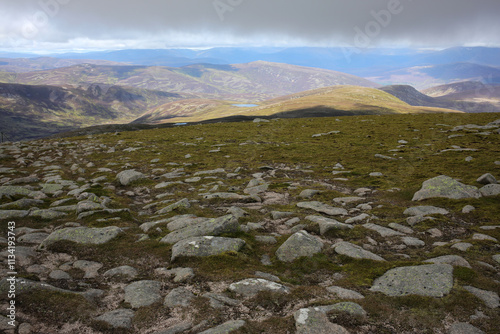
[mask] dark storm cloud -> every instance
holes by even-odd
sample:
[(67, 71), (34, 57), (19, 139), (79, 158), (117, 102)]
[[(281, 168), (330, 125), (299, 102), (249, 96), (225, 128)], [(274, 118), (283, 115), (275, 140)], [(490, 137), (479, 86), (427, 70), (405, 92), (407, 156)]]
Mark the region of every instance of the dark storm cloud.
[(308, 0), (147, 0), (140, 1), (119, 0), (0, 0), (0, 36), (23, 36), (36, 45), (61, 45), (76, 39), (84, 40), (91, 44), (100, 41), (113, 41), (133, 46), (148, 41), (163, 42), (167, 46), (172, 43), (185, 44), (178, 46), (217, 44), (225, 45), (242, 43), (269, 44), (274, 40), (278, 43), (300, 43), (306, 45), (336, 45), (369, 46), (401, 44), (417, 46), (443, 46), (477, 44), (500, 45), (500, 23), (497, 16), (500, 11), (500, 1), (494, 0)]

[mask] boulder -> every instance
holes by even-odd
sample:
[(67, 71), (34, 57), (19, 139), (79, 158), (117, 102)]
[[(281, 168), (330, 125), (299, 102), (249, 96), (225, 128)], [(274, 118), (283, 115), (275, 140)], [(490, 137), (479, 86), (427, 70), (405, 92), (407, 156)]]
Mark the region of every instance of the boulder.
[(468, 323), (460, 322), (456, 322), (451, 325), (448, 331), (448, 334), (483, 334), (485, 333), (481, 330)]
[(435, 214), (446, 215), (450, 212), (445, 209), (440, 208), (432, 206), (415, 206), (417, 207), (412, 207), (405, 210), (404, 214), (408, 216), (420, 216), (431, 215)]
[(481, 194), (477, 187), (466, 185), (450, 177), (442, 175), (423, 182), (422, 188), (414, 194), (413, 201), (419, 201), (431, 198), (438, 198), (461, 199), (480, 198)]
[(130, 304), (132, 308), (139, 308), (144, 306), (148, 306), (160, 301), (162, 298), (160, 293), (161, 287), (161, 283), (157, 281), (146, 280), (134, 282), (125, 287), (125, 302)]
[(426, 262), (438, 264), (449, 264), (453, 266), (460, 266), (464, 267), (471, 268), (471, 267), (467, 260), (466, 261), (463, 257), (456, 255), (446, 255), (430, 259), (423, 261)]
[(296, 334), (349, 334), (349, 332), (343, 327), (339, 325), (331, 323), (328, 318), (325, 312), (322, 311), (317, 307), (313, 308), (305, 308), (301, 309), (294, 313), (295, 324), (297, 329)]
[(227, 322), (226, 322), (218, 326), (204, 331), (198, 334), (228, 334), (241, 328), (247, 323), (243, 320), (232, 320)]
[(290, 237), (280, 246), (276, 252), (276, 255), (279, 260), (285, 262), (293, 262), (295, 259), (306, 256), (307, 257), (311, 257), (315, 254), (320, 253), (323, 247), (323, 243), (306, 232), (302, 230), (294, 234)]
[(48, 246), (56, 242), (65, 240), (83, 244), (103, 244), (108, 242), (116, 237), (124, 231), (120, 228), (115, 226), (111, 226), (103, 228), (90, 228), (86, 227), (64, 228), (51, 233), (40, 245), (40, 249), (44, 249)]
[(495, 196), (500, 195), (500, 184), (490, 184), (486, 185), (479, 190), (482, 195), (483, 196), (487, 197), (491, 196)]
[(221, 254), (232, 251), (237, 252), (245, 245), (245, 241), (237, 238), (227, 238), (208, 236), (202, 237), (195, 237), (182, 240), (176, 243), (172, 248), (172, 261), (179, 257), (204, 257)]
[(232, 215), (227, 215), (225, 216), (208, 220), (194, 225), (190, 225), (170, 233), (160, 240), (160, 242), (165, 243), (174, 244), (182, 240), (189, 238), (203, 236), (217, 236), (224, 233), (233, 233), (239, 231), (239, 226), (237, 218)]
[(116, 176), (116, 177), (120, 184), (124, 186), (127, 186), (133, 182), (142, 179), (146, 178), (146, 176), (142, 173), (138, 172), (134, 170), (126, 170), (121, 172)]
[(353, 258), (358, 259), (367, 259), (377, 261), (385, 261), (383, 258), (377, 255), (358, 246), (351, 243), (342, 241), (337, 243), (332, 246), (337, 253), (343, 255)]
[(318, 216), (310, 215), (312, 216), (307, 216), (306, 219), (313, 222), (318, 223), (318, 224), (320, 228), (320, 235), (324, 235), (331, 230), (344, 230), (353, 229), (354, 227), (348, 224), (341, 223), (336, 220), (328, 218), (322, 216)]
[(181, 287), (179, 287), (170, 291), (166, 297), (165, 296), (164, 304), (165, 306), (170, 308), (179, 307), (185, 307), (189, 306), (190, 302), (195, 298), (195, 295), (190, 291), (185, 288)]
[(314, 210), (314, 211), (325, 214), (334, 216), (337, 215), (347, 215), (348, 213), (346, 209), (333, 207), (323, 203), (316, 201), (311, 201), (309, 202), (301, 202), (297, 203), (297, 207)]
[(448, 264), (433, 264), (429, 265), (413, 266), (395, 268), (388, 271), (382, 276), (376, 279), (370, 289), (371, 291), (380, 292), (393, 297), (399, 296), (414, 295), (433, 297), (442, 297), (449, 294), (453, 286), (453, 267)]
[(496, 184), (498, 183), (496, 179), (492, 174), (488, 173), (486, 173), (478, 178), (477, 181), (479, 183), (485, 185), (492, 184)]
[(106, 323), (113, 328), (123, 328), (127, 329), (131, 328), (132, 324), (132, 319), (134, 316), (134, 311), (129, 309), (118, 309), (113, 311), (107, 312), (100, 316), (96, 318), (97, 321), (101, 321)]
[(274, 292), (279, 293), (289, 293), (289, 289), (285, 286), (281, 284), (267, 280), (258, 278), (259, 279), (251, 278), (234, 283), (229, 286), (229, 290), (246, 297), (252, 297), (262, 291)]
[(464, 290), (465, 289), (472, 294), (484, 302), (487, 307), (494, 309), (494, 308), (498, 308), (500, 305), (500, 298), (498, 294), (498, 293), (490, 291), (480, 289), (470, 286), (464, 286)]

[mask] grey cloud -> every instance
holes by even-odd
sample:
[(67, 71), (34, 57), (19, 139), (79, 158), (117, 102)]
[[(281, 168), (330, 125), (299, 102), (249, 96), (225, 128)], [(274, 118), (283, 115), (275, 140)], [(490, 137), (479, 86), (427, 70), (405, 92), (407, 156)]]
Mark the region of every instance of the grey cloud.
[[(131, 40), (165, 35), (186, 34), (205, 36), (209, 34), (222, 39), (232, 35), (232, 41), (257, 39), (264, 36), (272, 40), (273, 36), (300, 40), (309, 45), (324, 43), (353, 45), (357, 27), (364, 31), (366, 27), (372, 29), (371, 44), (405, 42), (411, 45), (426, 46), (445, 46), (471, 44), (478, 42), (500, 45), (500, 23), (497, 16), (500, 11), (500, 1), (496, 0), (348, 0), (159, 0), (132, 1), (128, 0), (1, 0), (2, 4), (1, 16), (26, 19), (37, 25), (36, 18), (42, 12), (47, 12), (49, 19), (46, 24), (38, 24), (39, 31), (33, 39), (37, 42), (55, 42), (77, 38), (123, 40)], [(382, 15), (382, 22), (377, 24), (373, 12), (387, 14), (389, 5), (396, 9), (389, 19)], [(12, 29), (0, 22), (0, 32)]]

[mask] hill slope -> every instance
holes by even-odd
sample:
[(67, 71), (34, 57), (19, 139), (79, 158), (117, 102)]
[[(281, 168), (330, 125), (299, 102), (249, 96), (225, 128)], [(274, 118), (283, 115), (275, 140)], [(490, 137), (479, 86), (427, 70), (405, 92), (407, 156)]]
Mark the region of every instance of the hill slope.
[(211, 119), (234, 116), (263, 116), (286, 117), (312, 117), (369, 114), (389, 114), (435, 112), (456, 112), (452, 110), (438, 108), (414, 107), (389, 94), (376, 89), (356, 86), (332, 86), (303, 92), (265, 101), (256, 107), (238, 107), (227, 101), (214, 100), (194, 101), (180, 101), (167, 104), (150, 111), (143, 115), (133, 123), (142, 122), (152, 124), (156, 124), (168, 122), (196, 122)]
[(87, 86), (91, 84), (110, 84), (144, 89), (193, 94), (206, 98), (256, 102), (280, 96), (333, 85), (354, 85), (370, 87), (375, 87), (379, 85), (365, 79), (347, 74), (333, 71), (282, 64), (263, 62), (252, 62), (254, 63), (231, 65), (192, 65), (179, 68), (134, 66), (101, 66), (85, 64), (51, 70), (26, 73), (0, 73), (0, 82), (31, 84), (29, 85), (80, 86)]
[(13, 84), (0, 84), (0, 130), (8, 135), (10, 140), (18, 140), (42, 137), (59, 132), (84, 126), (96, 125), (110, 123), (124, 123), (129, 122), (136, 118), (146, 110), (173, 100), (184, 99), (190, 96), (157, 91), (153, 91), (115, 86), (101, 85), (91, 85), (87, 89), (77, 88), (65, 88), (53, 86), (40, 86)]
[(465, 82), (439, 86), (423, 91), (432, 93), (438, 97), (427, 96), (408, 85), (393, 85), (380, 88), (382, 90), (397, 97), (398, 98), (413, 106), (423, 106), (452, 109), (467, 112), (500, 112), (500, 86), (485, 85), (479, 82)]

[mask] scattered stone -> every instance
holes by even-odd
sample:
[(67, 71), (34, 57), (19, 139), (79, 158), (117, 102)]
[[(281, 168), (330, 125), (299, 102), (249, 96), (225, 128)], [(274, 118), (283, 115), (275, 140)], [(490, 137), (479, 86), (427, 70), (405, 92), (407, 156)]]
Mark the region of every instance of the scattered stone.
[(263, 279), (250, 278), (234, 283), (229, 286), (229, 290), (242, 295), (246, 297), (252, 297), (262, 291), (267, 291), (281, 293), (289, 293), (289, 289), (283, 285), (278, 283)]
[(64, 228), (56, 231), (50, 234), (40, 245), (40, 249), (44, 249), (48, 246), (56, 242), (64, 240), (71, 241), (82, 244), (103, 244), (108, 242), (124, 231), (120, 228), (115, 226), (109, 226), (111, 227), (99, 228), (78, 227), (74, 228)]
[(174, 277), (173, 281), (176, 283), (180, 283), (188, 281), (193, 278), (196, 277), (192, 268), (176, 268), (168, 270), (169, 269), (163, 268), (159, 268), (154, 270), (156, 274), (168, 277), (174, 276)]
[(370, 215), (364, 213), (357, 216), (350, 218), (345, 221), (346, 224), (357, 224), (367, 220), (370, 218)]
[(489, 184), (487, 185), (486, 185), (479, 190), (484, 197), (495, 196), (500, 195), (500, 184)]
[[(198, 334), (228, 334), (241, 328), (247, 323), (243, 320), (233, 320), (223, 323), (223, 324), (213, 328), (204, 331)], [(264, 120), (268, 123), (270, 121)], [(255, 119), (254, 122), (255, 124)]]
[(312, 201), (310, 202), (303, 202), (297, 203), (297, 207), (314, 210), (315, 211), (329, 215), (335, 216), (336, 215), (347, 215), (348, 213), (346, 209), (333, 207), (317, 201)]
[(402, 240), (405, 245), (411, 247), (421, 247), (425, 246), (425, 242), (417, 238), (411, 237), (403, 237)]
[(333, 293), (339, 298), (342, 299), (353, 299), (357, 300), (366, 298), (363, 295), (355, 291), (347, 289), (337, 286), (333, 286), (325, 288), (330, 292)]
[(291, 216), (292, 214), (293, 216), (293, 212), (287, 212), (273, 211), (272, 210), (271, 215), (274, 221), (275, 220), (286, 218)]
[(342, 223), (339, 222), (333, 219), (327, 218), (322, 216), (318, 216), (310, 215), (312, 216), (307, 216), (306, 219), (313, 222), (318, 223), (318, 224), (320, 228), (320, 235), (324, 235), (330, 231), (339, 229), (342, 230), (353, 229), (354, 227), (350, 225)]
[(344, 205), (365, 201), (365, 198), (361, 197), (338, 197), (340, 198), (335, 198), (332, 200), (336, 203)]
[(404, 236), (404, 234), (400, 232), (378, 225), (370, 223), (365, 224), (361, 225), (366, 228), (377, 232), (378, 233), (383, 237), (402, 236)]
[(70, 280), (71, 278), (71, 276), (66, 272), (58, 269), (51, 272), (50, 272), (49, 276), (51, 279), (58, 280)]
[(388, 160), (398, 160), (395, 158), (379, 154), (375, 154), (375, 157), (378, 158)]
[(126, 277), (130, 279), (133, 279), (138, 276), (138, 273), (136, 269), (130, 266), (119, 266), (121, 267), (114, 268), (107, 271), (103, 274), (104, 276), (109, 277), (114, 277), (119, 276)]
[(215, 236), (219, 235), (223, 233), (233, 233), (239, 231), (239, 226), (237, 218), (231, 215), (227, 215), (225, 216), (208, 220), (198, 224), (190, 225), (170, 233), (162, 239), (161, 238), (160, 242), (165, 243), (174, 244), (182, 240), (193, 237), (206, 236)]
[(485, 333), (481, 330), (468, 323), (460, 322), (454, 322), (450, 327), (448, 331), (448, 334), (483, 334)]
[(116, 178), (117, 178), (120, 184), (124, 186), (127, 186), (133, 182), (142, 179), (146, 178), (146, 176), (142, 173), (138, 172), (134, 170), (126, 170), (119, 173)]
[(436, 214), (445, 215), (449, 214), (449, 211), (448, 211), (444, 209), (432, 206), (416, 206), (418, 207), (413, 207), (409, 208), (404, 211), (404, 214), (408, 216), (423, 216)]
[(466, 243), (460, 242), (462, 243), (457, 243), (451, 246), (451, 248), (453, 248), (457, 249), (461, 251), (466, 251), (471, 247), (474, 245), (470, 243)]
[(470, 264), (466, 261), (463, 257), (455, 255), (444, 255), (446, 256), (442, 256), (426, 260), (423, 262), (428, 262), (436, 264), (449, 264), (453, 266), (460, 266), (464, 267), (471, 268)]
[(495, 254), (497, 255), (493, 255), (492, 259), (493, 257), (493, 261), (494, 259), (499, 265), (500, 263), (500, 254)]
[(390, 223), (389, 226), (391, 228), (405, 234), (411, 234), (415, 232), (410, 228), (396, 223), (395, 223)]
[(376, 279), (370, 289), (371, 291), (380, 292), (393, 297), (414, 294), (422, 296), (437, 297), (442, 297), (448, 294), (451, 290), (453, 286), (453, 267), (448, 264), (434, 264), (427, 265), (403, 267), (395, 268), (388, 271), (382, 276)]
[(305, 308), (301, 309), (294, 313), (295, 324), (297, 329), (296, 334), (349, 334), (349, 332), (343, 327), (339, 325), (331, 323), (328, 319), (326, 312), (321, 311), (321, 309), (317, 307), (313, 308)]
[(319, 190), (309, 189), (305, 189), (307, 190), (303, 190), (299, 195), (300, 199), (301, 198), (309, 199), (313, 197), (319, 193), (321, 192)]
[(499, 241), (495, 238), (485, 234), (483, 234), (477, 233), (473, 235), (472, 239), (474, 240), (485, 241), (490, 241), (497, 242)]
[(498, 308), (500, 305), (500, 299), (499, 295), (495, 292), (480, 289), (470, 286), (464, 286), (464, 290), (465, 289), (480, 299), (485, 303), (487, 307), (492, 308)]
[(186, 198), (183, 199), (162, 209), (157, 211), (156, 213), (157, 215), (161, 215), (166, 214), (178, 209), (184, 209), (192, 207), (188, 199)]
[(368, 175), (371, 177), (382, 177), (384, 176), (383, 173), (379, 172), (373, 172)]
[(134, 282), (129, 285), (125, 287), (125, 302), (130, 304), (132, 308), (138, 308), (151, 305), (158, 302), (162, 299), (160, 294), (161, 284), (160, 282), (148, 280)]
[(181, 287), (174, 289), (168, 293), (169, 294), (165, 297), (164, 304), (165, 306), (170, 308), (179, 307), (185, 307), (189, 306), (190, 302), (195, 298), (195, 295), (190, 291), (185, 288)]
[(209, 299), (211, 307), (218, 309), (222, 309), (226, 306), (237, 306), (241, 304), (242, 303), (238, 300), (227, 297), (221, 294), (211, 293), (207, 293), (202, 296)]
[(385, 261), (383, 258), (377, 255), (358, 246), (348, 242), (341, 241), (337, 243), (332, 246), (337, 253), (343, 255), (353, 258), (358, 259), (368, 259), (376, 261)]
[(251, 195), (256, 195), (264, 192), (269, 188), (269, 184), (265, 181), (262, 179), (254, 179), (249, 182), (249, 183), (244, 191), (244, 193)]
[(244, 240), (236, 238), (227, 238), (208, 236), (196, 237), (184, 239), (174, 244), (172, 248), (172, 261), (179, 257), (205, 257), (215, 255), (220, 255), (227, 252), (238, 252), (245, 244)]
[(316, 254), (321, 252), (323, 247), (323, 243), (312, 236), (305, 231), (301, 231), (294, 234), (290, 237), (280, 246), (276, 252), (276, 255), (279, 260), (285, 262), (292, 262), (298, 258), (306, 256), (307, 257), (311, 257)]
[(486, 173), (478, 178), (476, 182), (477, 182), (484, 185), (493, 184), (498, 184), (497, 180), (496, 179), (492, 174), (488, 173)]
[(466, 214), (470, 213), (475, 210), (475, 207), (471, 205), (467, 205), (462, 209), (462, 213)]
[(134, 311), (129, 309), (118, 309), (113, 311), (107, 312), (100, 316), (95, 319), (98, 321), (103, 321), (109, 325), (113, 328), (123, 328), (127, 329), (131, 328), (132, 324), (132, 319), (134, 316)]
[(0, 210), (0, 220), (5, 220), (17, 218), (23, 218), (29, 215), (30, 212), (26, 210)]
[(440, 198), (459, 199), (480, 198), (481, 194), (477, 187), (467, 185), (463, 184), (452, 178), (444, 175), (442, 175), (423, 182), (422, 188), (414, 194), (413, 201), (419, 201), (431, 198)]
[(18, 242), (22, 243), (35, 244), (39, 244), (43, 242), (49, 235), (48, 233), (39, 232), (37, 233), (32, 233), (23, 235), (18, 238)]

